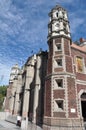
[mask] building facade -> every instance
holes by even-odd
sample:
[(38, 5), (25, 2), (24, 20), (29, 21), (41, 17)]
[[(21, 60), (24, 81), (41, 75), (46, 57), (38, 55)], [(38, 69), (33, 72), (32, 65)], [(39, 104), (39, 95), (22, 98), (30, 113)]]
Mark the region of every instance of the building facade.
[[(40, 125), (40, 127), (43, 123), (44, 105), (44, 94), (45, 80), (47, 64), (48, 55), (47, 51), (40, 51), (39, 53), (28, 58), (26, 62), (22, 68), (20, 70), (18, 66), (16, 68), (16, 65), (13, 67), (12, 68), (10, 76), (9, 85), (9, 86), (7, 90), (7, 97), (5, 110), (10, 112), (10, 114), (15, 116), (20, 115), (22, 118), (22, 122), (26, 120), (28, 120), (32, 122)], [(17, 72), (19, 73), (16, 73)]]
[(43, 130), (77, 130), (83, 130), (84, 128), (84, 123), (86, 120), (86, 40), (85, 40), (81, 38), (78, 44), (72, 42), (70, 28), (67, 11), (63, 8), (60, 6), (55, 6), (51, 11), (49, 14), (50, 18), (50, 20), (48, 26), (48, 40), (49, 52), (41, 52), (37, 54), (30, 57), (29, 58), (25, 64), (22, 69), (20, 69), (11, 84), (12, 88), (11, 93), (12, 91), (12, 95), (16, 95), (11, 100), (11, 105), (9, 109), (14, 114), (20, 114), (22, 117), (22, 119), (28, 118), (28, 120), (29, 120), (36, 124), (40, 124), (43, 126)]
[(56, 6), (56, 7), (52, 9), (49, 15), (50, 17), (50, 21), (48, 25), (49, 32), (48, 35), (49, 55), (48, 53), (48, 64), (46, 80), (45, 85), (45, 100), (44, 109), (45, 107), (44, 116), (44, 129), (55, 130), (59, 129), (66, 130), (68, 127), (68, 130), (72, 128), (74, 130), (81, 130), (83, 126), (83, 117), (85, 121), (86, 119), (85, 111), (86, 97), (86, 92), (85, 94), (86, 88), (86, 82), (85, 78), (86, 74), (86, 58), (85, 41), (84, 43), (80, 43), (80, 46), (75, 45), (72, 41), (70, 32), (69, 19), (68, 21), (67, 11), (61, 7), (60, 6)]

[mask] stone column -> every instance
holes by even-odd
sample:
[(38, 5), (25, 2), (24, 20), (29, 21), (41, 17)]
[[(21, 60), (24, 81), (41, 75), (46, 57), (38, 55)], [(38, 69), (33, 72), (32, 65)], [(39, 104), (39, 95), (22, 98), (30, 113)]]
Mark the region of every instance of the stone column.
[(36, 78), (35, 85), (34, 95), (34, 99), (33, 112), (33, 121), (31, 122), (36, 123), (36, 112), (38, 105), (39, 92), (40, 88), (40, 79), (41, 81), (40, 77), (41, 67), (40, 69), (41, 65), (41, 56), (38, 56), (37, 59), (36, 74)]
[(23, 114), (22, 112), (23, 118), (29, 117), (28, 116), (29, 105), (30, 91), (30, 86), (33, 80), (34, 74), (34, 64), (32, 64), (32, 61), (31, 63), (27, 65), (26, 70), (26, 75), (25, 88), (24, 94), (23, 105)]
[(18, 81), (16, 91), (15, 104), (14, 112), (15, 114), (19, 114), (20, 110), (20, 104), (21, 102), (19, 98), (19, 95), (22, 91), (22, 74), (18, 74)]
[(15, 96), (17, 95), (15, 95), (17, 84), (17, 79), (14, 79), (12, 89), (10, 97), (10, 110), (11, 114), (14, 114), (15, 102)]
[(58, 15), (58, 17), (63, 18), (63, 15), (61, 10), (59, 10)]
[(64, 34), (64, 32), (63, 27), (64, 29), (63, 25), (63, 21), (60, 21), (60, 34)]
[(13, 110), (14, 98), (11, 94), (10, 99), (10, 114), (12, 114)]
[(16, 93), (15, 103), (14, 114), (17, 115), (19, 111), (19, 102), (20, 104), (19, 99), (19, 93)]
[(27, 129), (28, 125), (28, 112), (29, 108), (30, 96), (30, 86), (33, 80), (34, 76), (34, 67), (35, 61), (34, 63), (34, 58), (32, 57), (28, 62), (26, 68), (25, 84), (24, 95), (23, 102), (23, 106), (22, 119), (21, 128), (23, 129)]

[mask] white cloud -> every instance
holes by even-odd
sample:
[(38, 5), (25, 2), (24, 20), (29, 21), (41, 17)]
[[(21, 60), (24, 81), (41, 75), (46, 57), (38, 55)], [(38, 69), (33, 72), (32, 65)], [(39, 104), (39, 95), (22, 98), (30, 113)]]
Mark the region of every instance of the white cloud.
[(0, 63), (0, 85), (4, 84), (2, 85), (4, 85), (9, 83), (9, 79), (10, 69), (11, 66), (10, 66), (3, 64)]
[[(70, 28), (71, 28), (71, 32), (74, 38), (74, 39), (78, 40), (80, 37), (77, 38), (78, 35), (80, 36), (80, 31), (84, 25), (85, 26), (85, 21), (86, 21), (86, 18), (85, 17), (83, 17), (85, 15), (86, 12), (85, 10), (84, 11), (82, 9), (79, 9), (79, 8), (77, 10), (70, 12), (69, 17), (70, 17)], [(82, 36), (81, 36), (82, 37)], [(84, 37), (84, 36), (83, 37)]]
[[(48, 15), (49, 11), (57, 4), (60, 4), (65, 7), (69, 5), (75, 7), (75, 1), (73, 0), (52, 0), (54, 1), (46, 0), (23, 0), (21, 3), (21, 0), (0, 0), (0, 46), (1, 50), (0, 55), (0, 62), (1, 70), (0, 74), (2, 75), (4, 71), (6, 80), (10, 72), (10, 69), (11, 65), (16, 63), (17, 62), (23, 62), (31, 54), (31, 50), (38, 51), (39, 48), (47, 48), (47, 33)], [(70, 12), (68, 12), (70, 16), (71, 31), (74, 35), (77, 31), (77, 28), (82, 24), (85, 22), (85, 18), (81, 18), (80, 14), (82, 10), (79, 9), (79, 11), (71, 13), (71, 9), (67, 8), (70, 10)], [(75, 14), (78, 13), (78, 16)], [(84, 14), (86, 13), (84, 10)], [(76, 0), (77, 3), (78, 0)]]
[(56, 4), (61, 3), (73, 3), (75, 1), (73, 0), (65, 0), (67, 1), (63, 0), (53, 0), (56, 2), (58, 3)]
[(73, 19), (75, 18), (71, 19), (71, 23), (70, 21), (71, 25), (71, 32), (76, 34), (77, 32), (77, 28), (81, 26), (84, 22), (84, 19), (78, 18)]
[(6, 14), (9, 9), (11, 4), (11, 0), (0, 0), (0, 15), (5, 15), (5, 12)]

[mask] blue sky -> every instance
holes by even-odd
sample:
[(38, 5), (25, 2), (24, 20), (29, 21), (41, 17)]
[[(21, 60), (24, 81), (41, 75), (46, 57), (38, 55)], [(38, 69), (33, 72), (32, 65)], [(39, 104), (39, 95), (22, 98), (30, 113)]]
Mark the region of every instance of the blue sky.
[(68, 12), (68, 13), (70, 24), (72, 39), (74, 41), (79, 40), (80, 37), (86, 38), (85, 31), (86, 33), (86, 1), (84, 0), (0, 0), (0, 85), (8, 84), (9, 82), (9, 77), (11, 68), (14, 64), (18, 63), (20, 67), (25, 63), (26, 59), (30, 56), (32, 51), (34, 52), (32, 53), (37, 53), (41, 47), (43, 50), (47, 50), (48, 49), (47, 42), (47, 33), (48, 31), (47, 26), (49, 19), (48, 14), (53, 7), (58, 4), (59, 4), (65, 8)]

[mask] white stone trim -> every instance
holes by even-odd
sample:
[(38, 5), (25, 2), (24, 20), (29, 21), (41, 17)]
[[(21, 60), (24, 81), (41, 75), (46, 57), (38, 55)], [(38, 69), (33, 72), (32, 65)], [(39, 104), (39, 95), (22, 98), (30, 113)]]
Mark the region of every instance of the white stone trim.
[(62, 38), (62, 53), (64, 56), (64, 38)]
[(64, 38), (62, 38), (62, 41), (63, 45), (62, 43), (63, 47), (63, 58), (64, 56), (63, 62), (63, 66), (65, 72), (66, 70), (66, 65), (64, 52), (65, 52), (64, 47)]
[[(65, 108), (64, 110), (64, 99), (62, 98), (55, 98), (54, 100), (54, 105), (53, 112), (64, 112)], [(59, 109), (55, 107), (56, 102), (55, 101), (63, 101), (63, 109)]]
[(67, 119), (69, 115), (68, 106), (68, 89), (67, 80), (67, 76), (65, 76), (65, 107), (66, 115)]
[(54, 101), (54, 97), (53, 94), (54, 96), (53, 91), (53, 75), (51, 78), (51, 117), (53, 117), (53, 109), (54, 103), (53, 105)]
[[(59, 52), (63, 52), (62, 39), (61, 37), (61, 43), (59, 42), (60, 43), (55, 43), (55, 39), (54, 38), (54, 42), (53, 45), (54, 43), (53, 49), (53, 53), (54, 51), (53, 56), (55, 56), (55, 54), (56, 51)], [(59, 44), (61, 44), (61, 50), (56, 50), (56, 49), (57, 47), (55, 46)]]
[[(54, 87), (53, 86), (54, 90), (64, 90), (65, 86), (64, 85), (64, 76), (63, 78), (61, 77), (60, 77), (56, 76), (58, 77), (53, 77)], [(61, 87), (55, 86), (55, 82), (57, 81), (54, 80), (58, 80), (61, 79), (63, 80), (63, 86)]]
[(76, 80), (76, 82), (77, 84), (86, 85), (86, 81), (80, 80)]
[(79, 110), (78, 101), (77, 90), (77, 86), (76, 79), (75, 77), (75, 85), (76, 97), (76, 101), (77, 107), (76, 105), (77, 109), (77, 113), (79, 117), (79, 113), (78, 108)]
[(54, 60), (55, 52), (55, 44), (54, 46), (55, 42), (55, 40), (54, 38), (52, 45), (53, 43), (53, 50), (52, 63), (52, 72), (54, 72), (54, 62), (55, 58)]
[(81, 99), (81, 95), (84, 93), (86, 93), (86, 89), (81, 89), (79, 93), (78, 94), (79, 105), (80, 113), (81, 118), (82, 116), (82, 112)]

